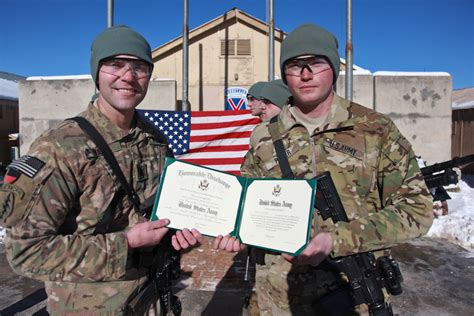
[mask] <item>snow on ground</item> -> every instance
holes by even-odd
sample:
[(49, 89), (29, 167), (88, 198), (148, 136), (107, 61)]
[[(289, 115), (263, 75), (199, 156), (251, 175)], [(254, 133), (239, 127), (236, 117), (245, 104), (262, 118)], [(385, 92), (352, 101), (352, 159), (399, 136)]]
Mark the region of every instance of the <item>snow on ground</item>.
[(474, 175), (470, 175), (468, 176), (464, 176), (464, 180), (459, 181), (454, 192), (448, 189), (448, 193), (451, 198), (448, 202), (448, 215), (444, 216), (440, 216), (434, 220), (434, 222), (427, 235), (430, 237), (436, 237), (450, 240), (454, 243), (459, 245), (468, 250), (474, 255)]
[[(468, 176), (464, 176), (464, 180), (460, 180), (453, 193), (448, 187), (448, 192), (451, 198), (448, 202), (448, 215), (435, 218), (434, 222), (427, 235), (427, 236), (440, 238), (449, 240), (470, 251), (474, 257), (474, 175), (470, 175)], [(2, 243), (5, 235), (5, 231), (3, 227), (0, 227), (0, 243)]]

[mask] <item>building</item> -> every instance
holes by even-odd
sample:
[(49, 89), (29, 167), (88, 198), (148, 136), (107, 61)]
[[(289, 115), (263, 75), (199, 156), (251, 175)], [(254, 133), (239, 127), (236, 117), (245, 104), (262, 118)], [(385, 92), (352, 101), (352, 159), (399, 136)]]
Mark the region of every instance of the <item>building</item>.
[(0, 169), (10, 163), (12, 156), (12, 148), (19, 147), (17, 137), (19, 130), (19, 119), (18, 96), (18, 81), (25, 78), (20, 76), (4, 72), (0, 72)]
[[(455, 90), (452, 93), (452, 147), (452, 157), (469, 155), (474, 154), (474, 138), (471, 136), (474, 135), (474, 87)], [(474, 163), (463, 167), (463, 172), (474, 174)]]
[[(189, 52), (188, 73), (188, 98), (192, 110), (223, 110), (227, 97), (226, 92), (228, 88), (242, 88), (247, 89), (254, 83), (258, 81), (268, 81), (269, 68), (268, 63), (269, 49), (268, 24), (236, 8), (235, 7), (222, 15), (190, 31), (188, 41)], [(152, 55), (155, 66), (153, 76), (161, 78), (171, 78), (177, 80), (178, 109), (181, 100), (182, 84), (182, 54), (183, 38), (181, 36), (168, 42), (153, 50)], [(281, 77), (279, 66), (280, 52), (280, 45), (286, 33), (275, 27), (274, 39), (275, 37), (274, 52), (275, 67), (274, 73), (277, 78)]]
[[(238, 9), (234, 8), (220, 16), (190, 31), (188, 39), (189, 54), (188, 81), (189, 100), (192, 110), (224, 110), (225, 90), (232, 87), (241, 87), (246, 89), (255, 82), (268, 80), (268, 27), (266, 23)], [(180, 36), (153, 50), (152, 55), (155, 65), (153, 76), (161, 78), (172, 78), (177, 81), (178, 107), (180, 103), (182, 87), (182, 54), (183, 38)], [(275, 29), (275, 60), (279, 61), (280, 44), (283, 38), (283, 31)], [(275, 74), (279, 76), (279, 70), (276, 63)]]

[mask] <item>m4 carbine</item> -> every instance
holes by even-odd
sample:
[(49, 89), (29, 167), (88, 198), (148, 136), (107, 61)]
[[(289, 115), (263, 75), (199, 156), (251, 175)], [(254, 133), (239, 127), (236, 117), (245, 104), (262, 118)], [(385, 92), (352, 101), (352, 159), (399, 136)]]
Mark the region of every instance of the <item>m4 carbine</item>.
[(446, 191), (443, 186), (447, 186), (451, 184), (458, 184), (458, 177), (457, 173), (452, 168), (463, 166), (474, 162), (474, 154), (466, 156), (460, 157), (456, 157), (451, 160), (425, 167), (420, 169), (424, 178), (426, 184), (432, 196), (434, 201), (445, 201), (451, 198)]
[[(182, 309), (181, 303), (179, 299), (172, 291), (172, 282), (177, 279), (180, 271), (180, 254), (171, 247), (171, 237), (172, 233), (168, 232), (162, 240), (159, 245), (145, 249), (139, 253), (140, 266), (150, 267), (150, 271), (149, 278), (146, 283), (137, 290), (127, 301), (125, 315), (129, 316), (142, 315), (146, 315), (152, 305), (156, 316), (159, 308), (156, 303), (159, 299), (160, 306), (159, 311), (159, 316), (166, 316), (170, 315), (177, 316), (181, 315)], [(154, 195), (143, 202), (140, 206), (139, 210), (145, 217), (150, 218), (151, 213), (154, 201)]]
[[(402, 293), (401, 283), (403, 279), (398, 264), (393, 258), (386, 256), (382, 256), (376, 259), (372, 252), (365, 252), (351, 255), (328, 259), (323, 263), (331, 268), (344, 273), (348, 278), (354, 305), (367, 304), (369, 308), (369, 315), (393, 315), (391, 305), (385, 301), (383, 290), (384, 286), (388, 292), (393, 295), (398, 295)], [(345, 210), (337, 192), (329, 172), (326, 172), (316, 177), (317, 183), (317, 193), (315, 201), (315, 205), (323, 219), (331, 218), (334, 223), (341, 221), (349, 222)]]

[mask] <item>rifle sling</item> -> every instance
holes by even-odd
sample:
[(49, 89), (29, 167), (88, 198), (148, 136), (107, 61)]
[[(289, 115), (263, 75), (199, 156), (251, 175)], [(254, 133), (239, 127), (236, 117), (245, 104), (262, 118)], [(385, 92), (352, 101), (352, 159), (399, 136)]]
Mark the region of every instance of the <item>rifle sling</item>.
[(279, 132), (278, 119), (278, 115), (271, 118), (269, 126), (269, 130), (275, 149), (280, 168), (282, 172), (282, 178), (290, 179), (295, 178), (294, 174), (291, 169), (281, 136)]
[(116, 176), (120, 184), (124, 190), (133, 206), (137, 212), (141, 212), (139, 206), (140, 206), (139, 199), (137, 195), (129, 185), (115, 157), (110, 148), (103, 137), (100, 133), (88, 120), (83, 117), (76, 116), (68, 119), (75, 121), (79, 126), (85, 133), (93, 141), (100, 151)]

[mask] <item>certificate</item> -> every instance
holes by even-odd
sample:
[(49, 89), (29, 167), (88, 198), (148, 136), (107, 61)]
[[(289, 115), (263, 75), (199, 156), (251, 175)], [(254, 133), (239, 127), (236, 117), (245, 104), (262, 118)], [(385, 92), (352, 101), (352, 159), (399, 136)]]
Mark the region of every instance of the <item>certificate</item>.
[(177, 229), (194, 228), (198, 229), (202, 234), (214, 237), (234, 233), (242, 191), (242, 185), (236, 176), (172, 159), (166, 157), (165, 166), (161, 178), (160, 188), (156, 197), (151, 219), (166, 218), (170, 219), (169, 227)]
[(220, 235), (227, 235), (236, 236), (242, 243), (274, 251), (288, 253), (296, 255), (303, 250), (309, 240), (314, 199), (316, 188), (316, 180), (292, 179), (268, 179), (246, 178), (237, 176), (173, 159), (167, 158), (153, 209), (151, 220), (162, 218), (170, 219), (169, 227), (174, 229), (195, 228), (205, 235), (213, 237)]

